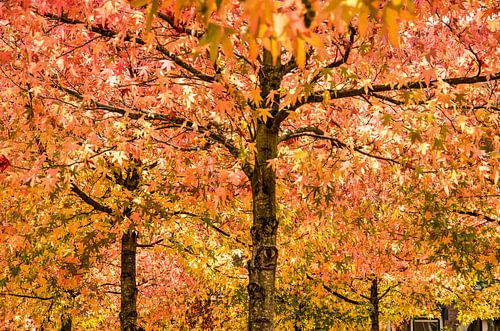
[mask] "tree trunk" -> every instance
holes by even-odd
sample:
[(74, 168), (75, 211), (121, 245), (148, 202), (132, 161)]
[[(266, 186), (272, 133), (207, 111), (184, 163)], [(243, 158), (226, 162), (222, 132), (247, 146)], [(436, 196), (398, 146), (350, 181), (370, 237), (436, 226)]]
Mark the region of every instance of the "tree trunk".
[(372, 284), (370, 290), (370, 302), (372, 307), (371, 308), (370, 313), (371, 327), (371, 331), (379, 331), (379, 307), (378, 286), (378, 280), (379, 279), (376, 278), (372, 279)]
[(278, 225), (276, 213), (276, 170), (267, 161), (276, 158), (277, 154), (278, 133), (272, 130), (263, 123), (258, 123), (256, 138), (256, 149), (255, 164), (251, 180), (253, 199), (253, 225), (251, 229), (252, 245), (252, 253), (251, 258), (248, 262), (249, 280), (248, 290), (249, 301), (248, 331), (258, 331), (273, 330), (275, 277), (278, 253), (276, 245), (276, 236)]
[(137, 325), (137, 312), (136, 305), (137, 299), (136, 276), (136, 262), (137, 240), (137, 233), (130, 228), (129, 230), (122, 235), (121, 252), (121, 306), (120, 317), (121, 331), (134, 331), (138, 330)]
[(280, 121), (277, 117), (280, 105), (280, 87), (284, 73), (279, 56), (275, 60), (268, 50), (263, 50), (261, 66), (258, 74), (262, 103), (253, 104), (254, 111), (261, 107), (269, 107), (272, 117), (258, 118), (255, 136), (255, 158), (253, 171), (250, 179), (252, 187), (253, 209), (253, 223), (251, 229), (252, 247), (251, 258), (248, 262), (249, 282), (248, 286), (249, 302), (248, 331), (266, 331), (274, 329), (274, 304), (275, 280), (278, 252), (276, 245), (276, 238), (278, 226), (276, 202), (276, 170), (273, 163), (267, 162), (276, 159)]
[(61, 326), (60, 331), (71, 331), (72, 329), (72, 319), (71, 315), (67, 314), (63, 314), (61, 317)]

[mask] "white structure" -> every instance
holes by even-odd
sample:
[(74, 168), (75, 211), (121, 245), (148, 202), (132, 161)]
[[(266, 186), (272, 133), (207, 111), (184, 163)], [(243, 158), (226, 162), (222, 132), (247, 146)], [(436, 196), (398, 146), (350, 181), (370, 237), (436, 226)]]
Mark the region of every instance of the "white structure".
[[(440, 331), (444, 329), (444, 323), (443, 318), (415, 318), (401, 327), (402, 328), (397, 329), (389, 322), (387, 326), (387, 331)], [(478, 320), (466, 325), (463, 324), (451, 330), (458, 331), (500, 331), (500, 320), (488, 320), (484, 321), (480, 320)], [(450, 330), (449, 328), (445, 330)]]

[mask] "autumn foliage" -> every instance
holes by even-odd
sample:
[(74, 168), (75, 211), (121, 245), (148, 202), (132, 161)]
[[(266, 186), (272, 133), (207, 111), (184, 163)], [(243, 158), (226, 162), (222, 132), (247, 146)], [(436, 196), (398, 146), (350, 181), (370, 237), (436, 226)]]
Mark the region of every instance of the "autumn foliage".
[(111, 1), (9, 1), (0, 2), (0, 243), (4, 248), (0, 254), (0, 327), (6, 329), (144, 330), (185, 329), (220, 330), (379, 330), (390, 322), (395, 326), (415, 316), (436, 316), (444, 304), (458, 307), (463, 322), (500, 316), (499, 187), (500, 183), (498, 5), (493, 1), (225, 1), (161, 1), (157, 0)]

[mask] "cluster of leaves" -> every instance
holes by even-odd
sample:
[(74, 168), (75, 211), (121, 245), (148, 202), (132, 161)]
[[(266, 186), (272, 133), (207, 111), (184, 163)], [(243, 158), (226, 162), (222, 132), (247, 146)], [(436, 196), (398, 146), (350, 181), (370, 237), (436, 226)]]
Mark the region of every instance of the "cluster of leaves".
[[(366, 329), (374, 301), (369, 290), (376, 279), (382, 319), (398, 322), (411, 316), (433, 313), (440, 303), (457, 302), (464, 320), (493, 317), (499, 300), (499, 137), (497, 21), (492, 2), (476, 1), (452, 4), (446, 1), (245, 1), (136, 1), (35, 1), (7, 1), (0, 4), (0, 103), (0, 199), (1, 245), (7, 248), (0, 254), (0, 310), (5, 318), (0, 327), (11, 329), (60, 325), (68, 315), (77, 329), (115, 329), (118, 323), (120, 266), (119, 237), (130, 228), (139, 233), (138, 278), (140, 324), (150, 329), (186, 326), (205, 329), (243, 329), (246, 322), (245, 261), (249, 259), (252, 197), (248, 173), (256, 161), (256, 135), (260, 124), (278, 123), (279, 145), (277, 157), (266, 162), (276, 172), (279, 222), (276, 326), (286, 329)], [(281, 80), (270, 91), (265, 83), (279, 76)], [(486, 284), (481, 292), (471, 287), (477, 283)]]

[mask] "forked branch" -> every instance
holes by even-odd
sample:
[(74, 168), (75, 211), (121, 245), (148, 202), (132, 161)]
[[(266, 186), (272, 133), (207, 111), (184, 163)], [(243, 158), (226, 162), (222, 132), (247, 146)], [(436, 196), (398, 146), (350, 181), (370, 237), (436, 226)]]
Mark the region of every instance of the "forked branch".
[[(195, 130), (200, 133), (208, 133), (208, 137), (212, 140), (224, 146), (235, 159), (240, 158), (240, 150), (231, 139), (225, 136), (221, 131), (217, 129), (218, 125), (214, 123), (210, 123), (206, 126), (196, 124), (189, 120), (177, 116), (173, 116), (164, 114), (147, 112), (136, 109), (126, 109), (98, 102), (93, 103), (95, 109), (97, 109), (126, 116), (131, 119), (136, 120), (142, 118), (149, 121), (158, 121), (165, 125), (158, 128), (178, 128), (182, 127), (193, 132)], [(52, 85), (58, 89), (80, 100), (84, 99), (83, 95), (78, 91), (62, 86), (58, 81)], [(251, 165), (247, 163), (242, 163), (242, 169), (250, 179), (252, 169)]]
[[(309, 131), (297, 132), (295, 131), (289, 134), (285, 134), (280, 140), (280, 142), (291, 139), (302, 137), (309, 137), (317, 139), (328, 140), (334, 147), (339, 148), (349, 148), (349, 146), (345, 143), (336, 138), (324, 135), (325, 134), (312, 133), (308, 130)], [(356, 146), (351, 149), (363, 155), (380, 160), (396, 164), (402, 165), (401, 162), (394, 159), (377, 155), (364, 151), (362, 147)], [(316, 129), (320, 131), (322, 130)]]
[[(163, 46), (159, 44), (156, 44), (155, 49), (180, 67), (191, 73), (194, 77), (206, 82), (211, 82), (216, 81), (214, 77), (206, 74), (198, 70), (183, 60), (178, 56), (168, 50)], [(63, 23), (68, 24), (88, 26), (85, 22), (78, 20), (50, 13), (46, 13), (41, 15), (51, 20), (54, 20)], [(87, 29), (104, 37), (113, 38), (117, 37), (120, 35), (115, 31), (93, 25), (90, 25)], [(140, 45), (147, 45), (146, 41), (139, 37), (133, 36), (127, 33), (123, 38), (124, 41), (131, 42)]]
[(109, 207), (102, 204), (91, 197), (81, 190), (78, 186), (73, 183), (71, 185), (71, 191), (73, 192), (81, 199), (86, 203), (91, 206), (96, 210), (109, 214), (113, 214), (113, 210)]
[(309, 84), (313, 84), (319, 80), (323, 74), (323, 70), (326, 69), (331, 69), (336, 68), (342, 65), (343, 64), (347, 63), (352, 47), (353, 46), (356, 33), (356, 29), (352, 26), (349, 26), (350, 36), (349, 35), (349, 40), (346, 46), (344, 53), (340, 59), (330, 63), (330, 64), (326, 65), (323, 69), (314, 76), (309, 83)]
[(346, 302), (350, 303), (354, 305), (359, 305), (363, 304), (362, 302), (351, 299), (337, 292), (327, 285), (322, 282), (319, 281), (314, 279), (313, 277), (308, 274), (306, 274), (307, 279), (308, 279), (314, 282), (320, 282), (322, 287), (329, 293), (342, 300)]

